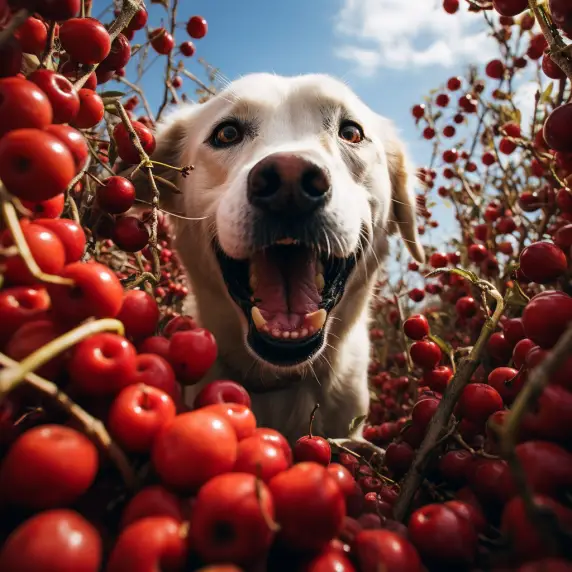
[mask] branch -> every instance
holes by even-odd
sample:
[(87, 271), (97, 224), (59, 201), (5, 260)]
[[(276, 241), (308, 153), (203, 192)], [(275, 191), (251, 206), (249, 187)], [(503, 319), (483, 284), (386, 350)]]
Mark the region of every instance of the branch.
[(456, 404), (479, 364), (487, 343), (497, 326), (504, 309), (504, 302), (501, 295), (490, 283), (479, 280), (474, 283), (482, 289), (486, 290), (496, 301), (496, 306), (493, 316), (487, 321), (469, 355), (461, 361), (428, 426), (425, 437), (416, 454), (412, 464), (401, 485), (401, 492), (394, 506), (394, 519), (401, 521), (405, 520), (416, 492), (423, 481), (425, 470), (437, 443), (446, 429)]
[[(162, 102), (157, 113), (157, 120), (159, 120), (164, 110), (168, 103), (168, 98), (171, 86), (171, 76), (173, 60), (172, 51), (168, 53), (164, 79), (165, 77), (165, 88)], [(173, 4), (170, 19), (170, 34), (174, 37), (176, 29), (176, 22), (178, 6), (178, 0), (173, 0)]]
[[(81, 424), (84, 433), (94, 441), (104, 450), (120, 472), (127, 486), (133, 489), (135, 482), (135, 475), (126, 456), (117, 444), (113, 441), (102, 422), (92, 416), (60, 390), (57, 385), (31, 372), (26, 374), (23, 381), (43, 394), (52, 398), (60, 407)], [(0, 364), (10, 369), (18, 367), (18, 363), (1, 353), (0, 354)]]

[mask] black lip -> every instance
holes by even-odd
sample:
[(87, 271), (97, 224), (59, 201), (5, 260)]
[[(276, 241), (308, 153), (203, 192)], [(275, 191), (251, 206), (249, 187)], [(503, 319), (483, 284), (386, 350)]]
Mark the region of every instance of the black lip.
[[(325, 333), (325, 327), (309, 337), (298, 340), (279, 340), (263, 333), (258, 331), (252, 322), (251, 311), (253, 304), (250, 299), (252, 295), (249, 285), (249, 269), (247, 260), (238, 260), (228, 257), (216, 241), (213, 246), (228, 292), (234, 301), (241, 309), (247, 320), (249, 327), (247, 337), (247, 342), (253, 352), (267, 362), (277, 366), (295, 366), (312, 358), (320, 349), (324, 343)], [(328, 315), (339, 302), (343, 296), (347, 282), (357, 262), (357, 257), (353, 255), (345, 259), (334, 259), (326, 261), (324, 275), (326, 285), (322, 293), (322, 300), (318, 308), (324, 308)]]

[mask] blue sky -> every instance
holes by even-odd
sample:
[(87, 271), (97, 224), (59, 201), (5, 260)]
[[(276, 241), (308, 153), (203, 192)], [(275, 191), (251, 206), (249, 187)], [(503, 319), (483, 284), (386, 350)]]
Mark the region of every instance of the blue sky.
[[(208, 20), (209, 31), (206, 37), (196, 42), (197, 54), (219, 69), (229, 81), (247, 73), (265, 71), (288, 75), (316, 72), (331, 74), (344, 79), (370, 107), (394, 121), (406, 142), (415, 163), (419, 166), (428, 162), (432, 145), (422, 140), (410, 113), (410, 108), (432, 89), (442, 84), (452, 75), (463, 75), (468, 63), (484, 63), (494, 55), (494, 49), (486, 33), (482, 16), (468, 13), (463, 2), (461, 12), (453, 17), (443, 12), (440, 0), (242, 0), (180, 0), (179, 20), (184, 23), (191, 15), (199, 14)], [(161, 57), (148, 70), (142, 83), (152, 107), (156, 110), (162, 98), (162, 72), (165, 58)], [(436, 232), (442, 236), (450, 233), (453, 222), (451, 209), (439, 206), (435, 216), (444, 226)], [(148, 3), (151, 25), (158, 26), (166, 13), (162, 6)], [(201, 65), (188, 59), (188, 70), (201, 74)], [(193, 96), (195, 87), (186, 79), (182, 90)], [(183, 27), (178, 30), (176, 43), (189, 39)], [(101, 0), (95, 0), (94, 16), (107, 4)], [(142, 30), (135, 38), (144, 41), (145, 37)]]

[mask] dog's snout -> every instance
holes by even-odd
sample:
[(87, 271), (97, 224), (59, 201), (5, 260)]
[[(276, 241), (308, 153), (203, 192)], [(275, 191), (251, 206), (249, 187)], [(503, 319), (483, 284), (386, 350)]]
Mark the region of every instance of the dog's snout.
[(264, 158), (253, 167), (249, 174), (247, 184), (248, 199), (252, 205), (266, 211), (287, 214), (297, 214), (308, 213), (324, 206), (328, 201), (331, 195), (331, 183), (328, 171), (309, 160), (294, 154), (282, 153), (275, 153)]

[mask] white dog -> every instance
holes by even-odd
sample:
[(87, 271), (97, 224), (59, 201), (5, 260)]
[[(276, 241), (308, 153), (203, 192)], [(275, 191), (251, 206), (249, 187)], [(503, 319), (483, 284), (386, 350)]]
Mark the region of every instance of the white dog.
[[(255, 73), (238, 79), (205, 104), (178, 107), (157, 129), (157, 149), (152, 159), (176, 166), (193, 165), (195, 169), (184, 179), (175, 170), (156, 168), (155, 173), (172, 181), (182, 190), (180, 196), (163, 190), (164, 209), (178, 211), (195, 221), (176, 219), (176, 247), (189, 274), (199, 322), (216, 336), (220, 356), (205, 380), (234, 379), (248, 388), (259, 425), (276, 428), (292, 441), (307, 433), (310, 413), (317, 402), (320, 406), (313, 430), (331, 438), (361, 438), (361, 424), (348, 436), (351, 420), (367, 413), (369, 404), (367, 373), (370, 351), (368, 332), (369, 308), (377, 271), (386, 254), (389, 232), (398, 227), (409, 251), (419, 262), (425, 258), (416, 230), (414, 176), (390, 122), (371, 111), (344, 83), (324, 75), (289, 77)], [(186, 398), (190, 403), (202, 385), (191, 388)]]

